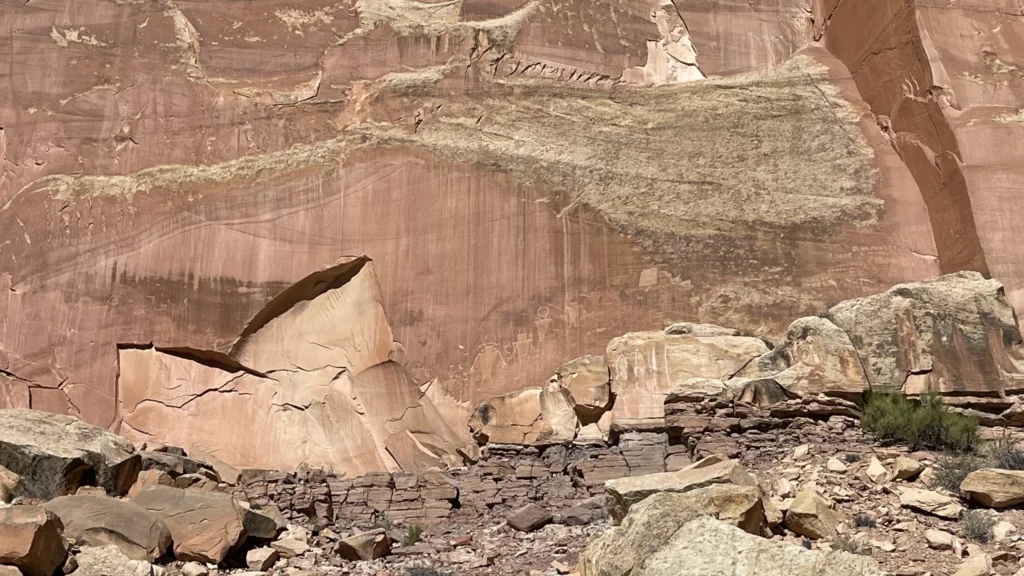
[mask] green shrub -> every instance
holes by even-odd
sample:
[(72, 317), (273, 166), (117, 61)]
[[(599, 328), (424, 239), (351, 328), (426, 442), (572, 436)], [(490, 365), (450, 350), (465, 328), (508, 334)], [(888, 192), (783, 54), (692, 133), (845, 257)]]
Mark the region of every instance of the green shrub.
[(947, 450), (961, 453), (973, 451), (980, 443), (977, 417), (967, 416), (950, 410), (936, 394), (923, 395), (918, 403), (901, 394), (868, 393), (861, 420), (862, 426), (876, 436), (882, 442), (907, 444), (912, 450), (927, 449)]
[(961, 533), (968, 539), (981, 543), (987, 543), (993, 538), (993, 529), (996, 523), (995, 518), (986, 511), (980, 510), (965, 510), (961, 515)]
[(847, 453), (844, 457), (845, 462), (848, 464), (852, 464), (858, 462), (862, 460), (862, 455), (855, 453)]
[(854, 523), (856, 527), (877, 528), (877, 521), (869, 516), (863, 514), (859, 514), (854, 517)]
[(934, 478), (931, 483), (932, 487), (943, 488), (955, 494), (959, 493), (959, 488), (965, 477), (972, 472), (983, 468), (990, 467), (989, 461), (981, 456), (969, 454), (940, 457), (937, 461), (934, 470)]
[(409, 546), (413, 545), (420, 541), (424, 528), (418, 525), (412, 525), (407, 528), (403, 541), (404, 545)]
[(374, 529), (382, 529), (389, 532), (395, 528), (395, 524), (384, 513), (374, 512), (371, 518), (371, 524)]

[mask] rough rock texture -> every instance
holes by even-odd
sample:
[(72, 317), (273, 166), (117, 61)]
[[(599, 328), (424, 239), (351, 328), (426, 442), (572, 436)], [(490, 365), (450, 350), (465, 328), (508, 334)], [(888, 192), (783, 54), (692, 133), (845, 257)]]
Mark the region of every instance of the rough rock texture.
[(100, 547), (84, 547), (75, 558), (78, 567), (74, 573), (83, 576), (150, 576), (153, 572), (153, 568), (148, 561), (130, 558), (124, 554), (122, 550), (116, 546), (104, 546)]
[(625, 576), (642, 566), (648, 556), (667, 544), (682, 526), (699, 516), (709, 515), (754, 534), (761, 535), (765, 528), (765, 517), (759, 490), (753, 486), (715, 485), (684, 493), (665, 492), (656, 494), (631, 508), (622, 523), (592, 542), (580, 559), (580, 571), (583, 576)]
[(834, 510), (827, 501), (816, 493), (813, 483), (800, 490), (795, 499), (789, 506), (785, 515), (785, 527), (795, 533), (812, 539), (833, 538), (838, 534), (837, 530), (843, 519), (842, 515)]
[(174, 554), (177, 559), (213, 563), (220, 563), (232, 548), (244, 542), (247, 536), (262, 538), (272, 537), (277, 533), (273, 521), (265, 517), (261, 518), (254, 512), (243, 507), (228, 494), (206, 493), (161, 486), (154, 486), (141, 491), (132, 498), (132, 503), (144, 508), (165, 523), (171, 534)]
[(582, 423), (586, 425), (597, 421), (605, 411), (611, 407), (613, 399), (611, 395), (609, 371), (604, 356), (588, 355), (565, 363), (556, 370), (554, 380), (569, 393), (569, 400)]
[(115, 494), (125, 494), (134, 482), (141, 468), (141, 458), (131, 443), (103, 429), (88, 424), (74, 417), (23, 409), (0, 409), (0, 464), (20, 476), (22, 485), (36, 497), (50, 498), (75, 491), (82, 484), (97, 485)]
[(692, 378), (708, 378), (727, 379), (733, 376), (752, 360), (769, 351), (764, 342), (758, 338), (737, 336), (716, 336), (672, 335), (662, 331), (627, 334), (609, 341), (606, 356), (612, 377), (612, 390), (616, 400), (611, 411), (614, 422), (618, 425), (631, 428), (660, 427), (664, 425), (664, 399), (676, 385)]
[(898, 285), (878, 295), (843, 302), (828, 310), (828, 318), (847, 333), (865, 367), (870, 385), (881, 390), (897, 390), (913, 394), (931, 391), (946, 393), (997, 395), (1017, 393), (1024, 389), (1024, 346), (1014, 313), (999, 282), (985, 279), (979, 274), (966, 272), (943, 276), (926, 282)]
[(904, 487), (899, 490), (899, 498), (901, 506), (945, 518), (957, 518), (963, 509), (956, 499), (933, 491)]
[(723, 460), (705, 465), (703, 460), (679, 471), (631, 477), (606, 481), (605, 486), (608, 496), (608, 506), (611, 516), (618, 521), (625, 517), (632, 506), (655, 494), (663, 492), (683, 493), (715, 484), (730, 484), (742, 486), (757, 486), (757, 482), (743, 467), (737, 460)]
[(164, 522), (151, 512), (131, 502), (100, 496), (74, 495), (60, 497), (46, 503), (45, 508), (58, 516), (64, 527), (63, 534), (74, 541), (77, 545), (98, 547), (114, 545), (129, 559), (154, 561), (166, 553), (171, 544), (171, 534)]
[(41, 507), (35, 506), (19, 506), (0, 509), (0, 564), (17, 566), (25, 576), (52, 576), (55, 571), (63, 565), (67, 552), (67, 545), (61, 534), (62, 527), (59, 517)]
[[(268, 366), (237, 362), (259, 374), (224, 368), (221, 355), (261, 359), (268, 334), (245, 333), (253, 317), (310, 274), (344, 263), (343, 255), (364, 253), (380, 264), (381, 301), (414, 383), (429, 385), (431, 401), (458, 430), (475, 405), (495, 395), (540, 384), (566, 359), (602, 352), (608, 332), (653, 330), (682, 319), (714, 322), (776, 337), (793, 318), (820, 312), (833, 302), (938, 273), (959, 231), (988, 230), (989, 267), (1013, 275), (1012, 226), (997, 219), (1014, 207), (998, 189), (1001, 171), (981, 161), (992, 151), (1013, 154), (989, 143), (991, 133), (1017, 129), (994, 118), (1015, 113), (1013, 51), (1011, 29), (971, 41), (970, 56), (991, 43), (993, 57), (961, 56), (940, 9), (888, 9), (878, 0), (863, 15), (855, 2), (697, 2), (498, 2), (290, 1), (250, 11), (228, 2), (59, 2), (16, 5), (0, 17), (9, 38), (0, 68), (6, 95), (0, 103), (0, 227), (8, 232), (0, 252), (0, 403), (80, 415), (88, 422), (134, 434), (170, 432), (168, 415), (182, 412), (162, 391), (150, 405), (125, 401), (152, 393), (142, 377), (165, 368), (166, 358), (124, 358), (138, 346), (217, 363), (211, 374), (193, 374), (200, 391), (237, 376), (250, 387), (264, 375), (301, 395), (262, 404), (271, 440), (285, 444), (296, 436), (271, 436), (289, 418), (314, 439), (323, 425), (306, 401), (338, 372), (289, 347), (266, 355)], [(890, 142), (874, 115), (896, 118), (899, 134), (915, 134), (917, 108), (938, 109), (871, 80), (879, 60), (908, 75), (933, 60), (955, 68), (956, 88), (928, 78), (906, 83), (925, 101), (932, 86), (985, 105), (981, 128), (962, 120), (964, 147), (922, 137)], [(394, 470), (360, 415), (334, 415), (352, 434), (344, 455), (362, 457), (352, 471)], [(913, 178), (916, 169), (969, 175), (969, 154), (978, 178), (964, 181), (945, 211), (937, 178)], [(440, 459), (416, 429), (393, 440), (418, 463)], [(329, 365), (349, 369), (382, 349), (371, 345), (336, 353)], [(988, 227), (974, 226), (966, 191), (984, 180), (991, 191), (976, 204)], [(336, 326), (371, 311), (340, 303), (323, 318)], [(905, 62), (886, 57), (886, 39), (917, 39)], [(187, 408), (230, 403), (228, 389), (199, 396)], [(301, 332), (283, 330), (270, 337), (306, 348)], [(275, 449), (259, 465), (272, 468), (286, 450)], [(999, 88), (988, 91), (958, 73)], [(192, 444), (204, 434), (187, 429)]]
[(390, 540), (383, 529), (378, 529), (354, 535), (341, 540), (338, 544), (338, 551), (341, 556), (349, 560), (371, 560), (387, 556), (390, 552)]
[(960, 486), (960, 490), (971, 500), (983, 506), (995, 508), (1003, 508), (1024, 503), (1024, 471), (992, 469), (983, 469), (971, 472), (965, 477)]
[(882, 576), (882, 572), (872, 559), (843, 552), (829, 552), (811, 551), (797, 545), (770, 541), (710, 516), (700, 516), (681, 525), (675, 524), (667, 537), (656, 538), (641, 531), (632, 537), (640, 539), (649, 538), (642, 555), (609, 555), (608, 559), (588, 557), (595, 545), (588, 548), (581, 572), (582, 576), (599, 576), (625, 574), (632, 576), (731, 576), (737, 574), (755, 574), (767, 576)]

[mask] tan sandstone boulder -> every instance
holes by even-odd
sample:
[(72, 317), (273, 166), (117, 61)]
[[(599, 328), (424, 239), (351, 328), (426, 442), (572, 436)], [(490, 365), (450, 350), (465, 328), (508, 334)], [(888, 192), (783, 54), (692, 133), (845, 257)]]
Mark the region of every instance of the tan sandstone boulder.
[(960, 486), (960, 490), (971, 500), (983, 506), (994, 508), (1004, 508), (1024, 503), (1024, 471), (993, 469), (983, 469), (972, 472), (965, 477)]
[(52, 576), (55, 571), (63, 565), (67, 554), (67, 545), (61, 533), (63, 527), (58, 517), (44, 508), (36, 506), (17, 506), (6, 508), (0, 508), (0, 565), (14, 565), (26, 576)]
[(146, 509), (165, 523), (172, 536), (174, 556), (180, 560), (216, 563), (222, 562), (231, 549), (244, 542), (247, 536), (265, 539), (275, 537), (277, 529), (273, 519), (246, 508), (228, 494), (198, 492), (162, 486), (152, 486), (141, 491), (132, 498), (131, 502)]
[(338, 543), (338, 553), (344, 559), (352, 561), (367, 561), (385, 557), (390, 554), (390, 540), (384, 529), (375, 529), (343, 539)]
[(561, 365), (556, 371), (554, 379), (561, 387), (568, 391), (570, 401), (577, 415), (584, 425), (597, 421), (603, 413), (611, 407), (612, 401), (608, 366), (603, 356), (589, 355), (572, 360)]
[(68, 493), (74, 493), (85, 478), (94, 478), (97, 485), (114, 494), (125, 494), (134, 482), (141, 467), (141, 459), (131, 442), (104, 429), (90, 425), (72, 416), (52, 414), (30, 409), (0, 409), (0, 465), (20, 476), (22, 488), (39, 497), (50, 498)]
[(827, 311), (827, 318), (847, 333), (866, 370), (872, 388), (894, 390), (912, 394), (933, 391), (980, 395), (998, 395), (1024, 389), (1024, 347), (1013, 310), (1006, 299), (1002, 285), (975, 272), (958, 272), (927, 281), (896, 285), (881, 294), (841, 302)]
[(752, 534), (763, 534), (765, 529), (765, 516), (759, 491), (756, 487), (722, 484), (709, 486), (684, 493), (665, 492), (653, 495), (632, 507), (622, 523), (594, 540), (580, 557), (580, 571), (585, 576), (623, 576), (635, 574), (634, 570), (643, 564), (648, 555), (664, 546), (684, 524), (702, 515), (709, 515)]
[(13, 498), (15, 489), (20, 481), (20, 477), (3, 466), (0, 466), (0, 502), (8, 502)]
[(854, 347), (845, 331), (826, 319), (812, 316), (796, 319), (788, 328), (785, 341), (770, 352), (759, 357), (740, 373), (740, 377), (759, 378), (771, 378), (789, 392), (801, 396), (814, 395), (822, 393), (832, 396), (857, 398), (870, 387)]
[(481, 443), (540, 445), (570, 443), (575, 439), (580, 425), (570, 394), (556, 382), (551, 382), (544, 387), (530, 388), (494, 397), (481, 404), (474, 412), (469, 422), (474, 438)]
[(737, 460), (720, 460), (717, 456), (713, 456), (710, 464), (704, 463), (709, 459), (704, 459), (678, 471), (620, 478), (606, 481), (605, 488), (608, 497), (606, 501), (610, 515), (617, 522), (623, 519), (632, 506), (657, 493), (683, 493), (717, 484), (729, 484), (756, 487), (757, 483), (755, 478), (749, 474)]
[(785, 527), (795, 533), (812, 539), (833, 538), (838, 534), (838, 528), (844, 519), (842, 513), (833, 509), (827, 500), (818, 495), (813, 484), (809, 484), (799, 491), (795, 499), (790, 505), (785, 515)]
[(954, 498), (933, 491), (916, 489), (907, 487), (901, 487), (899, 497), (901, 506), (945, 518), (950, 519), (958, 518), (963, 508)]
[(581, 557), (581, 576), (711, 576), (734, 576), (738, 574), (755, 574), (759, 576), (883, 576), (882, 572), (871, 558), (841, 552), (823, 552), (807, 550), (801, 546), (768, 540), (708, 515), (698, 514), (683, 525), (673, 524), (667, 535), (653, 534), (646, 526), (634, 525), (631, 534), (619, 536), (619, 544), (610, 543), (605, 535), (592, 543)]
[(610, 341), (605, 354), (611, 373), (611, 385), (615, 400), (612, 412), (615, 425), (636, 428), (664, 426), (666, 396), (678, 385), (692, 378), (707, 378), (724, 380), (733, 376), (750, 361), (769, 351), (763, 341), (757, 338), (731, 335), (720, 335), (719, 331), (709, 332), (715, 335), (699, 335), (709, 333), (692, 327), (689, 334), (670, 334), (663, 331), (653, 331), (629, 333)]
[(75, 557), (78, 567), (74, 572), (77, 576), (153, 576), (153, 566), (147, 560), (133, 559), (125, 555), (119, 547), (111, 545), (99, 547), (84, 547)]
[(44, 507), (58, 516), (63, 524), (65, 537), (72, 539), (78, 545), (99, 547), (112, 545), (117, 546), (124, 555), (133, 560), (154, 561), (165, 553), (171, 545), (171, 534), (164, 522), (148, 510), (129, 501), (100, 496), (74, 495), (60, 497), (46, 503)]

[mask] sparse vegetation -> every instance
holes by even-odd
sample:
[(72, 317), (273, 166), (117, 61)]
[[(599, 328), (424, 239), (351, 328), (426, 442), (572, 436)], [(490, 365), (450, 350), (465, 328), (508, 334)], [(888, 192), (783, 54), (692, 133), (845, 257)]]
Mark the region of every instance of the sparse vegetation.
[(831, 545), (832, 549), (858, 555), (871, 556), (871, 551), (869, 547), (864, 545), (856, 539), (843, 535), (839, 535), (832, 541)]
[(394, 529), (395, 525), (385, 514), (379, 513), (374, 513), (371, 520), (372, 526), (375, 529), (383, 529), (386, 531), (390, 531)]
[(856, 527), (876, 528), (877, 524), (876, 520), (864, 514), (859, 514), (854, 517), (854, 523)]
[(981, 543), (987, 543), (993, 538), (993, 529), (996, 523), (996, 519), (988, 512), (983, 510), (965, 510), (961, 515), (961, 532), (963, 536), (971, 540)]
[(1024, 450), (1021, 451), (1016, 441), (1009, 437), (1005, 436), (990, 442), (985, 445), (985, 452), (991, 464), (991, 467), (1009, 470), (1024, 470)]
[(410, 567), (405, 569), (405, 576), (453, 576), (451, 572), (444, 571), (431, 567)]
[(855, 453), (848, 453), (844, 455), (844, 461), (848, 464), (852, 464), (858, 462), (862, 460), (862, 455)]
[(935, 473), (932, 486), (950, 491), (955, 494), (959, 492), (959, 486), (969, 473), (987, 467), (988, 463), (985, 458), (974, 454), (962, 454), (943, 457), (939, 458), (934, 468)]
[(876, 436), (881, 442), (907, 444), (912, 450), (927, 449), (947, 450), (958, 453), (974, 452), (980, 442), (978, 418), (951, 411), (937, 394), (923, 395), (918, 403), (901, 394), (890, 394), (870, 393), (867, 398), (861, 420), (862, 426)]
[(416, 525), (408, 526), (402, 543), (407, 546), (410, 546), (419, 542), (424, 530), (422, 526)]

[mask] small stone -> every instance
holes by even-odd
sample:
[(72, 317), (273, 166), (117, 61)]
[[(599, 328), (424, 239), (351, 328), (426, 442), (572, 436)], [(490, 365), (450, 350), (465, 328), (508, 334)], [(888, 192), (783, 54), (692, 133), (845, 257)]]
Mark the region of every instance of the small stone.
[(280, 556), (279, 550), (267, 547), (262, 547), (249, 550), (246, 554), (246, 562), (249, 570), (258, 571), (267, 571), (276, 563)]
[(787, 479), (783, 477), (776, 480), (775, 487), (776, 495), (781, 498), (788, 498), (796, 496), (796, 491), (792, 483)]
[(991, 572), (991, 560), (983, 554), (971, 557), (965, 561), (953, 576), (988, 576)]
[(510, 526), (516, 530), (523, 532), (531, 532), (540, 528), (551, 522), (552, 518), (552, 514), (542, 507), (534, 503), (530, 503), (507, 516), (506, 520)]
[(830, 457), (826, 464), (826, 468), (831, 472), (838, 473), (844, 473), (848, 470), (848, 466), (835, 457)]
[(807, 443), (799, 446), (794, 450), (793, 455), (793, 460), (799, 461), (808, 457), (810, 447)]
[(880, 485), (888, 482), (891, 478), (888, 471), (876, 457), (872, 457), (866, 472), (867, 477), (874, 483)]
[(181, 571), (184, 576), (206, 576), (209, 572), (205, 565), (197, 562), (187, 562), (181, 567)]
[(885, 552), (892, 552), (896, 550), (896, 546), (890, 541), (869, 540), (870, 545), (876, 548)]
[(925, 467), (922, 463), (916, 460), (902, 456), (900, 456), (895, 459), (894, 470), (895, 478), (901, 480), (911, 480), (921, 474)]
[(964, 508), (952, 498), (933, 491), (908, 488), (900, 488), (900, 500), (901, 506), (949, 519), (957, 519)]
[(551, 567), (559, 574), (568, 574), (571, 572), (571, 568), (567, 565), (557, 560), (551, 561)]
[(927, 543), (930, 548), (938, 550), (948, 550), (953, 549), (956, 539), (952, 534), (934, 529), (930, 529), (925, 531), (924, 535)]
[(310, 546), (306, 542), (291, 538), (283, 537), (271, 543), (269, 546), (279, 552), (281, 557), (286, 558), (293, 558), (301, 555), (310, 550)]
[(461, 536), (457, 536), (451, 539), (449, 543), (451, 546), (456, 548), (462, 546), (470, 544), (473, 540), (472, 535), (465, 535)]

